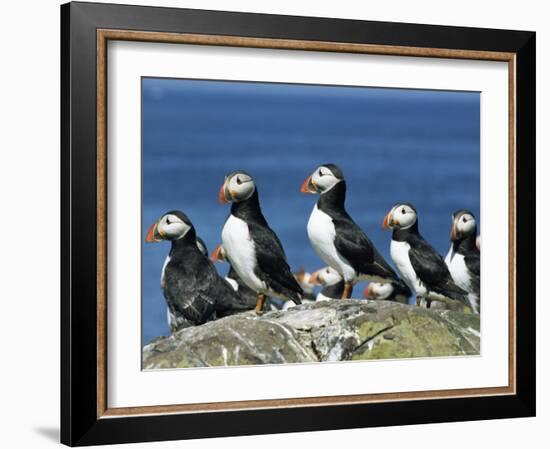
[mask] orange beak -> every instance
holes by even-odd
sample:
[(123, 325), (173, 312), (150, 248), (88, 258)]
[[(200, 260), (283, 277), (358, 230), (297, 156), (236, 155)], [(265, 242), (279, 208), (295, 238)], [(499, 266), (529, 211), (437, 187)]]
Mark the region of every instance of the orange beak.
[(218, 201), (222, 204), (228, 203), (229, 202), (226, 197), (225, 192), (225, 182), (224, 182), (221, 187), (218, 194)]
[(451, 241), (455, 241), (455, 240), (457, 237), (456, 223), (454, 219), (451, 227), (450, 238)]
[(384, 218), (382, 224), (382, 228), (384, 229), (388, 229), (392, 223), (391, 215), (392, 211), (390, 211)]
[(149, 228), (145, 241), (148, 243), (154, 243), (159, 242), (163, 240), (161, 235), (159, 233), (157, 227), (157, 223), (155, 223)]
[(369, 283), (365, 289), (363, 295), (366, 298), (371, 298), (372, 292), (372, 285)]
[(305, 274), (305, 269), (304, 267), (300, 267), (299, 271), (295, 274), (295, 277), (301, 284), (304, 280)]
[(213, 262), (224, 261), (225, 261), (224, 253), (223, 252), (223, 248), (221, 244), (219, 244), (213, 251), (211, 254), (210, 258)]
[(309, 283), (315, 285), (321, 285), (321, 281), (319, 273), (319, 271), (315, 271), (310, 277), (309, 279)]
[(300, 191), (303, 193), (316, 194), (314, 193), (318, 193), (310, 187), (313, 186), (314, 186), (310, 175), (302, 184)]

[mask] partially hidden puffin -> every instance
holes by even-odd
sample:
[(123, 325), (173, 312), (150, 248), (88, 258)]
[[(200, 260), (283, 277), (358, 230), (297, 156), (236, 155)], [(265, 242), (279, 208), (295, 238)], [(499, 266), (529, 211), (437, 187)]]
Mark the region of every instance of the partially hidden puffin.
[(316, 285), (320, 285), (323, 287), (316, 297), (316, 301), (327, 301), (335, 299), (340, 299), (344, 290), (345, 284), (344, 280), (338, 272), (333, 268), (328, 266), (314, 272), (311, 276), (310, 283)]
[(217, 315), (221, 316), (236, 310), (246, 310), (246, 306), (240, 297), (223, 278), (219, 277), (215, 268), (210, 260), (201, 251), (198, 246), (195, 229), (186, 215), (180, 211), (170, 211), (162, 216), (159, 220), (150, 227), (146, 237), (146, 242), (153, 243), (166, 240), (171, 241), (171, 249), (168, 257), (164, 264), (161, 279), (161, 286), (171, 317), (172, 332), (191, 325), (200, 325)]
[[(312, 274), (306, 272), (304, 267), (300, 267), (299, 271), (293, 274), (303, 291), (302, 299), (302, 303), (312, 303), (316, 300), (316, 296), (314, 292), (315, 287), (310, 281)], [(296, 306), (297, 305), (290, 301), (284, 301), (286, 302), (281, 302), (280, 307), (281, 310), (287, 310)], [(272, 301), (273, 306), (276, 307), (279, 305)]]
[(299, 271), (293, 274), (295, 277), (303, 291), (302, 299), (307, 300), (315, 300), (314, 285), (310, 281), (312, 274), (308, 272), (306, 272), (304, 267), (300, 267)]
[(218, 198), (221, 203), (232, 203), (231, 210), (222, 230), (222, 244), (229, 261), (243, 282), (257, 294), (256, 313), (261, 315), (266, 295), (272, 296), (300, 304), (303, 291), (290, 270), (281, 242), (275, 233), (269, 226), (260, 208), (258, 191), (252, 177), (244, 172), (238, 171), (230, 174), (226, 177), (220, 189)]
[(370, 282), (364, 290), (364, 298), (372, 300), (385, 300), (398, 302), (407, 305), (412, 294), (411, 290), (404, 283), (400, 284), (383, 284), (374, 282)]
[(346, 185), (342, 171), (334, 164), (324, 164), (317, 168), (302, 184), (301, 192), (321, 195), (313, 209), (307, 225), (307, 231), (310, 242), (318, 256), (328, 265), (334, 269), (343, 277), (345, 284), (342, 294), (342, 299), (350, 298), (354, 284), (361, 280), (400, 283), (395, 272), (380, 254), (367, 236), (353, 220), (345, 209)]
[(480, 252), (478, 248), (476, 220), (473, 213), (467, 210), (462, 209), (455, 212), (452, 217), (451, 234), (450, 236), (451, 242), (450, 248), (445, 260), (454, 281), (457, 285), (468, 293), (468, 300), (474, 313), (479, 313), (480, 301)]
[[(250, 288), (244, 283), (228, 260), (222, 245), (220, 243), (214, 250), (210, 256), (210, 259), (214, 262), (227, 262), (229, 265), (229, 270), (225, 278), (231, 285), (234, 290), (237, 291), (245, 303), (252, 309), (256, 306), (257, 295), (255, 291)], [(270, 309), (269, 301), (265, 302), (263, 310)]]
[(416, 295), (416, 303), (420, 306), (422, 299), (426, 301), (427, 307), (430, 307), (431, 301), (451, 302), (457, 300), (467, 305), (467, 292), (462, 289), (455, 284), (444, 260), (429, 243), (425, 241), (419, 232), (418, 219), (416, 209), (409, 203), (402, 203), (394, 206), (385, 217), (381, 226), (385, 229), (389, 228), (393, 229), (391, 245), (391, 257), (402, 279)]

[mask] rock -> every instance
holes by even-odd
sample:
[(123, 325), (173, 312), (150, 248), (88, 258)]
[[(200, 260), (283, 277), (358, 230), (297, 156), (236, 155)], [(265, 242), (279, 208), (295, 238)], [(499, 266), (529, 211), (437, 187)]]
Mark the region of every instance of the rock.
[(447, 310), (427, 309), (385, 301), (334, 300), (334, 301), (305, 304), (283, 311), (273, 311), (258, 317), (252, 312), (241, 313), (191, 328), (184, 329), (169, 337), (157, 338), (143, 348), (143, 368), (148, 369), (287, 363), (381, 359), (417, 357), (472, 355), (479, 354), (480, 344), (480, 316)]

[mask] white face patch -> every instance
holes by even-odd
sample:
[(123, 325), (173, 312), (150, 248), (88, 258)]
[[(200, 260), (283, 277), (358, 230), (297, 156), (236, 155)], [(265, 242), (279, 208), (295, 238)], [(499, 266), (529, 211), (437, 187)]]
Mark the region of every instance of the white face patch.
[(417, 216), (415, 211), (411, 207), (407, 205), (398, 205), (393, 208), (391, 213), (392, 223), (391, 227), (399, 229), (407, 229), (414, 225), (417, 220)]
[(249, 198), (254, 192), (255, 188), (255, 184), (252, 178), (248, 175), (244, 173), (236, 173), (226, 180), (226, 187), (229, 192), (231, 197), (231, 201), (243, 201)]
[(180, 218), (175, 215), (169, 214), (165, 214), (160, 220), (157, 225), (157, 230), (164, 239), (175, 240), (183, 238), (191, 228), (191, 226), (183, 222)]
[(336, 284), (342, 280), (342, 276), (332, 267), (326, 267), (321, 270), (319, 270), (318, 275), (319, 282), (324, 286), (331, 286)]
[(369, 283), (369, 287), (372, 291), (373, 295), (376, 299), (383, 300), (387, 299), (393, 292), (394, 288), (390, 283), (385, 284), (374, 282)]
[(320, 191), (320, 193), (324, 193), (328, 191), (333, 188), (336, 184), (342, 181), (336, 177), (331, 170), (323, 166), (321, 166), (313, 172), (311, 176), (312, 183), (317, 186)]
[(474, 231), (476, 227), (476, 222), (474, 217), (470, 214), (465, 213), (456, 219), (455, 225), (457, 236), (467, 236), (471, 235)]

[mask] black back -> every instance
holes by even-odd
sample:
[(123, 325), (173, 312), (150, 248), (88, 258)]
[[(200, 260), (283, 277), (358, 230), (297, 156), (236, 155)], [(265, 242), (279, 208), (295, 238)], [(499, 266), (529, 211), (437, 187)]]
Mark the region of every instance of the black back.
[(415, 272), (421, 282), (425, 284), (428, 289), (435, 292), (468, 304), (465, 296), (466, 292), (457, 286), (452, 279), (451, 275), (445, 262), (441, 255), (422, 237), (418, 229), (418, 219), (414, 225), (407, 229), (395, 229), (391, 238), (395, 241), (402, 241), (407, 242), (410, 246), (409, 255), (410, 261)]
[(332, 218), (336, 231), (335, 242), (335, 246), (338, 251), (353, 267), (358, 273), (375, 276), (392, 281), (398, 282), (398, 277), (394, 271), (377, 250), (367, 236), (346, 211), (345, 206), (346, 183), (343, 179), (335, 185), (328, 191), (322, 194), (318, 200), (317, 207)]
[[(470, 276), (470, 287), (473, 292), (479, 296), (480, 292), (480, 253), (476, 245), (477, 227), (474, 230), (470, 235), (460, 238), (459, 238), (452, 242), (452, 252), (451, 257), (455, 257), (455, 254), (460, 254), (464, 256), (464, 260)], [(470, 211), (465, 211), (472, 215)]]
[(232, 309), (243, 310), (247, 308), (243, 301), (225, 279), (221, 278), (210, 260), (202, 254), (196, 243), (195, 231), (192, 227), (182, 239), (172, 241), (172, 247), (170, 253), (170, 260), (165, 269), (164, 286), (163, 292), (169, 308), (176, 315), (182, 315), (193, 324), (202, 324), (212, 317), (214, 311), (222, 313)]
[(345, 281), (342, 279), (336, 283), (331, 285), (324, 286), (320, 293), (329, 298), (333, 298), (337, 299), (341, 298), (344, 290), (345, 285)]
[(471, 274), (480, 277), (480, 253), (476, 245), (477, 225), (473, 232), (469, 235), (458, 239), (452, 242), (453, 252), (464, 256), (466, 265)]

